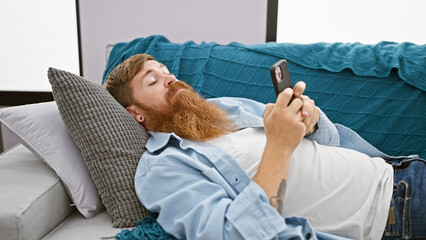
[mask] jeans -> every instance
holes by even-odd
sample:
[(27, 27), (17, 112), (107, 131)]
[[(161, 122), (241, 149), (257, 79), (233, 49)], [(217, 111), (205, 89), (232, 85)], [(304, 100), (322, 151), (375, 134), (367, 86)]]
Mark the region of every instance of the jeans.
[(392, 197), (388, 220), (382, 240), (383, 239), (387, 240), (396, 239), (426, 239), (426, 185), (426, 177), (425, 173), (426, 161), (418, 158), (416, 159), (412, 159), (400, 161), (391, 161), (390, 164), (392, 164), (395, 170), (394, 181), (394, 192)]

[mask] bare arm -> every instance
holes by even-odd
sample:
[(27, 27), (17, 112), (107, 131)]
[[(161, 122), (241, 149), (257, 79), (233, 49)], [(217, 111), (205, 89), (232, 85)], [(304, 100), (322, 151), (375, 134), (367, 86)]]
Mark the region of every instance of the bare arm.
[(264, 118), (265, 128), (265, 132), (267, 140), (264, 152), (257, 172), (253, 180), (261, 186), (269, 198), (271, 205), (280, 212), (283, 204), (284, 196), (291, 156), (305, 134), (306, 127), (303, 121), (304, 119), (301, 112), (303, 107), (303, 101), (299, 98), (294, 99), (292, 103), (287, 107), (288, 103), (293, 93), (293, 89), (286, 89), (279, 95), (275, 104), (268, 104), (265, 110)]

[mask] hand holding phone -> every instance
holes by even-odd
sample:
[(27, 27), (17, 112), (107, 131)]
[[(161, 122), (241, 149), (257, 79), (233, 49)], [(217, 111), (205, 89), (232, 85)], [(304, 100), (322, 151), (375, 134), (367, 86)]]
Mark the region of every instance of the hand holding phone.
[[(284, 89), (288, 88), (292, 88), (292, 85), (290, 76), (287, 64), (287, 62), (284, 58), (271, 66), (270, 71), (270, 73), (272, 81), (276, 95), (277, 97)], [(294, 96), (293, 95), (289, 103), (289, 105), (294, 98)]]

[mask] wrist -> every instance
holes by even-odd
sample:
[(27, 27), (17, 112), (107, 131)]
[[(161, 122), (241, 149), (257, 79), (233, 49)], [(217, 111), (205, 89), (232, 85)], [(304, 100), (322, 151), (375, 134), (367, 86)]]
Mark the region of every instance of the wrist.
[(281, 143), (267, 141), (265, 147), (263, 154), (263, 158), (270, 159), (284, 159), (284, 161), (290, 159), (293, 153), (294, 149), (290, 145), (286, 144), (279, 144)]
[(305, 137), (309, 136), (316, 132), (318, 129), (318, 122), (306, 133)]

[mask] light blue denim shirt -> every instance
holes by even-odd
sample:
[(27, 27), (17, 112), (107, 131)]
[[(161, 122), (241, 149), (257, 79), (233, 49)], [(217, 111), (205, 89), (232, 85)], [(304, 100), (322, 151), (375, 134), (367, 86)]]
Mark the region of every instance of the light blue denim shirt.
[[(160, 212), (157, 220), (164, 230), (179, 238), (194, 239), (292, 239), (344, 239), (336, 236), (314, 231), (306, 219), (299, 217), (283, 218), (270, 204), (267, 196), (263, 189), (249, 177), (232, 156), (220, 149), (208, 143), (183, 139), (172, 133), (150, 132), (151, 136), (146, 145), (147, 150), (141, 158), (135, 176), (135, 185), (137, 196), (146, 208), (154, 212)], [(318, 130), (307, 138), (322, 144), (333, 146), (341, 146), (341, 140), (347, 146), (379, 157), (381, 153), (349, 129), (342, 126), (335, 126), (326, 116), (321, 111), (318, 126)], [(227, 111), (231, 119), (238, 128), (255, 127), (263, 127), (263, 116), (265, 105), (249, 99), (227, 98), (208, 99)]]

